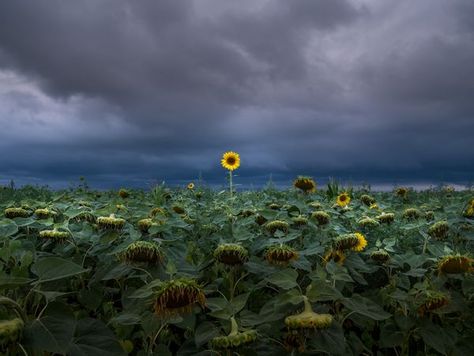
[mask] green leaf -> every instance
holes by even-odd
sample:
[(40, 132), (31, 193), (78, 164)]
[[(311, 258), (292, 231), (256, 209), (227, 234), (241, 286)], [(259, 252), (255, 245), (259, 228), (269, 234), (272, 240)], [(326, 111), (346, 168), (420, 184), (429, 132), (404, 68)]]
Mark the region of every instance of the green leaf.
[(0, 236), (5, 237), (7, 237), (12, 236), (18, 232), (18, 228), (17, 224), (13, 221), (0, 221)]
[(342, 300), (342, 303), (349, 309), (357, 313), (368, 317), (374, 320), (384, 320), (390, 317), (392, 315), (383, 310), (383, 308), (369, 299), (356, 294), (355, 294), (350, 298), (346, 298)]
[(203, 345), (213, 338), (219, 335), (219, 329), (216, 327), (210, 322), (205, 321), (205, 322), (200, 323), (195, 332), (195, 342), (198, 347), (202, 346)]
[(41, 283), (65, 278), (80, 274), (86, 272), (87, 270), (78, 265), (73, 262), (57, 257), (46, 257), (40, 259), (32, 265), (31, 269), (33, 273), (37, 275), (39, 279), (36, 283)]
[(267, 278), (267, 281), (283, 289), (290, 289), (295, 287), (298, 285), (296, 281), (298, 275), (297, 271), (296, 271), (292, 269), (284, 269), (286, 270), (279, 271), (275, 273), (274, 273)]
[(443, 328), (439, 326), (432, 323), (424, 323), (424, 325), (419, 328), (418, 332), (422, 337), (424, 342), (431, 347), (445, 356), (447, 353), (447, 348), (451, 344), (451, 340), (446, 334)]
[(343, 298), (341, 292), (334, 287), (328, 284), (323, 282), (324, 283), (312, 283), (311, 286), (307, 292), (307, 296), (312, 302), (323, 301), (333, 301), (338, 300)]

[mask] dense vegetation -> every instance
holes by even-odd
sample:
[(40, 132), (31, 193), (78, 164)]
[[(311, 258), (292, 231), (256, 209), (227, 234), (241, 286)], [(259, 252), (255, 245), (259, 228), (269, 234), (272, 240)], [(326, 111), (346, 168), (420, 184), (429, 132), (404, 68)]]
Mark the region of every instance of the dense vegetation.
[(0, 350), (7, 355), (184, 355), (284, 355), (292, 353), (347, 355), (474, 355), (474, 280), (471, 255), (474, 244), (474, 192), (437, 189), (420, 192), (401, 189), (388, 193), (348, 190), (345, 197), (336, 183), (312, 193), (303, 180), (297, 189), (279, 191), (269, 188), (253, 192), (219, 192), (198, 186), (179, 190), (157, 185), (151, 192), (128, 190), (104, 192), (91, 191), (85, 185), (73, 190), (54, 192), (44, 189), (26, 187), (22, 189), (4, 188), (0, 192)]

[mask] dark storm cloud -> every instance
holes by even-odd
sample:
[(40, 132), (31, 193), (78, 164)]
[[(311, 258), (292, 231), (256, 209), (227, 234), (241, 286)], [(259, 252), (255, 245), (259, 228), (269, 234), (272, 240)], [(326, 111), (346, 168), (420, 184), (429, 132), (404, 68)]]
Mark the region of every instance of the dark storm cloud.
[(468, 0), (401, 2), (361, 0), (242, 1), (237, 4), (217, 0), (167, 1), (84, 0), (67, 2), (57, 1), (6, 1), (0, 3), (0, 119), (4, 124), (0, 149), (10, 153), (0, 159), (3, 177), (38, 177), (46, 181), (59, 181), (82, 175), (113, 181), (147, 180), (152, 178), (174, 180), (195, 178), (200, 169), (211, 178), (220, 173), (216, 166), (221, 152), (227, 149), (239, 150), (245, 162), (240, 172), (243, 176), (262, 176), (272, 171), (288, 177), (300, 173), (356, 179), (415, 177), (425, 179), (467, 181), (473, 177), (473, 168), (474, 96), (474, 8)]

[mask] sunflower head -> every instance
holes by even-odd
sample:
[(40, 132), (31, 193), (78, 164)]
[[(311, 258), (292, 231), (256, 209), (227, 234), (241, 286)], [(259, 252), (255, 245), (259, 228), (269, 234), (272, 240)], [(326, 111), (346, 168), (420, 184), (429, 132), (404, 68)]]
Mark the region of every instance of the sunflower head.
[(106, 230), (120, 230), (124, 227), (125, 223), (125, 220), (121, 218), (116, 218), (114, 214), (110, 214), (110, 216), (106, 217), (101, 217), (97, 218), (97, 223), (100, 228)]
[(367, 241), (364, 235), (358, 232), (355, 233), (355, 234), (358, 240), (358, 241), (357, 245), (352, 248), (353, 251), (360, 252), (364, 250), (367, 245)]
[(292, 220), (294, 226), (299, 227), (305, 226), (308, 224), (308, 220), (305, 216), (301, 215), (300, 215), (293, 217)]
[(64, 241), (71, 236), (69, 232), (65, 231), (61, 231), (56, 229), (50, 230), (44, 230), (39, 232), (39, 235), (41, 239), (45, 239), (51, 240), (57, 242), (62, 242)]
[(236, 349), (245, 345), (247, 345), (253, 342), (257, 339), (257, 334), (256, 330), (251, 329), (240, 332), (238, 330), (238, 325), (234, 317), (231, 317), (231, 329), (230, 333), (226, 336), (220, 336), (212, 338), (209, 344), (214, 349), (229, 350)]
[(82, 211), (84, 212), (81, 212), (73, 218), (73, 221), (77, 222), (81, 222), (96, 223), (96, 216), (92, 214), (93, 213), (86, 211)]
[(467, 204), (463, 212), (463, 216), (471, 218), (474, 217), (474, 198), (472, 198)]
[(403, 217), (408, 220), (415, 220), (421, 217), (422, 213), (418, 209), (414, 208), (406, 208), (403, 213)]
[(379, 250), (372, 252), (370, 256), (371, 259), (379, 263), (385, 263), (390, 259), (390, 255), (389, 254), (386, 250), (382, 249), (379, 249)]
[(239, 244), (231, 243), (227, 243), (221, 244), (214, 250), (214, 258), (219, 262), (225, 265), (230, 266), (235, 266), (244, 264), (248, 259), (248, 251), (244, 247)]
[(193, 190), (195, 186), (196, 185), (192, 182), (191, 182), (187, 185), (187, 189), (189, 190)]
[(361, 196), (360, 199), (363, 204), (370, 207), (372, 205), (376, 203), (376, 202), (375, 198), (369, 195), (365, 194)]
[(267, 221), (267, 220), (263, 215), (259, 214), (257, 214), (255, 218), (255, 222), (259, 225), (262, 225), (266, 223)]
[(399, 187), (395, 189), (395, 195), (399, 197), (404, 198), (407, 196), (409, 189), (406, 187)]
[(168, 281), (164, 283), (155, 294), (154, 310), (156, 315), (160, 317), (165, 317), (170, 315), (174, 315), (191, 312), (193, 307), (196, 305), (205, 306), (205, 296), (202, 289), (195, 280), (184, 278), (179, 278)]
[(432, 237), (436, 239), (441, 240), (446, 238), (449, 232), (449, 225), (447, 221), (438, 221), (429, 227), (428, 232), (428, 234)]
[(418, 313), (422, 318), (426, 314), (432, 312), (441, 308), (449, 304), (450, 300), (449, 296), (441, 292), (437, 291), (427, 291), (424, 296), (422, 303), (418, 307)]
[(41, 209), (36, 209), (34, 212), (35, 216), (39, 219), (46, 219), (53, 215), (53, 212), (46, 208), (39, 208)]
[(362, 217), (359, 221), (358, 219), (358, 225), (364, 228), (366, 228), (375, 227), (379, 225), (378, 221), (372, 218), (365, 216), (366, 217)]
[(318, 314), (313, 311), (308, 299), (305, 295), (304, 298), (305, 309), (301, 313), (289, 316), (285, 318), (285, 323), (289, 330), (290, 329), (298, 330), (305, 329), (326, 329), (330, 327), (333, 321), (332, 315), (328, 314)]
[(330, 249), (325, 255), (323, 258), (323, 263), (325, 264), (332, 260), (333, 261), (338, 264), (341, 265), (343, 264), (346, 258), (346, 257), (343, 251), (342, 250), (334, 249)]
[(147, 218), (139, 220), (137, 224), (140, 231), (144, 233), (148, 232), (149, 228), (153, 225), (153, 220), (149, 218)]
[(345, 207), (350, 203), (351, 199), (348, 193), (344, 192), (340, 194), (339, 194), (336, 200), (336, 204), (340, 207)]
[(240, 157), (238, 153), (231, 151), (225, 153), (224, 154), (221, 160), (222, 167), (230, 171), (232, 171), (238, 169), (240, 165)]
[(336, 250), (342, 250), (340, 251), (350, 250), (354, 248), (359, 245), (359, 238), (355, 233), (351, 233), (349, 234), (344, 234), (340, 235), (333, 240), (333, 248)]
[(395, 214), (382, 212), (381, 214), (376, 217), (379, 222), (381, 223), (390, 224), (394, 222), (395, 218)]
[(272, 210), (279, 210), (283, 207), (280, 204), (276, 203), (270, 203), (269, 205), (268, 203), (268, 208), (270, 208)]
[(4, 213), (5, 217), (11, 219), (20, 217), (22, 218), (26, 218), (30, 216), (31, 216), (31, 212), (28, 210), (24, 208), (17, 208), (11, 207), (13, 208), (9, 208), (5, 209)]
[(311, 193), (316, 191), (316, 184), (314, 180), (310, 177), (302, 176), (298, 176), (293, 183), (293, 186), (298, 189), (299, 189), (305, 193)]
[(129, 191), (123, 188), (119, 190), (118, 195), (122, 198), (124, 199), (129, 197), (130, 195)]
[(166, 210), (160, 207), (154, 207), (150, 212), (150, 216), (153, 217), (160, 215), (161, 216), (165, 217), (167, 214)]
[(0, 346), (4, 347), (9, 345), (13, 345), (19, 342), (21, 338), (24, 328), (24, 324), (23, 320), (19, 318), (17, 318), (10, 320), (0, 320)]
[(315, 220), (319, 226), (326, 225), (328, 224), (330, 220), (330, 216), (327, 212), (320, 210), (318, 211), (316, 211), (311, 214), (311, 218)]
[(424, 216), (427, 221), (433, 221), (435, 216), (434, 211), (429, 210), (424, 212)]
[(463, 255), (458, 254), (454, 255), (448, 255), (441, 258), (438, 263), (438, 270), (440, 273), (455, 274), (464, 273), (472, 270), (471, 264), (472, 266), (473, 261), (470, 257)]
[(266, 222), (265, 228), (269, 233), (273, 234), (277, 231), (280, 231), (284, 233), (287, 233), (289, 229), (289, 225), (286, 221), (280, 220), (274, 220), (267, 223)]
[(298, 252), (289, 246), (288, 245), (280, 244), (281, 245), (272, 246), (266, 251), (265, 255), (265, 259), (271, 264), (284, 266), (291, 262), (299, 258)]
[(320, 210), (324, 207), (323, 206), (320, 202), (314, 201), (310, 202), (309, 201), (308, 206), (309, 206), (314, 209), (319, 210)]
[(157, 265), (163, 261), (163, 254), (160, 248), (156, 243), (145, 241), (137, 241), (130, 244), (119, 256), (122, 261), (130, 264), (139, 263), (145, 263), (149, 265)]

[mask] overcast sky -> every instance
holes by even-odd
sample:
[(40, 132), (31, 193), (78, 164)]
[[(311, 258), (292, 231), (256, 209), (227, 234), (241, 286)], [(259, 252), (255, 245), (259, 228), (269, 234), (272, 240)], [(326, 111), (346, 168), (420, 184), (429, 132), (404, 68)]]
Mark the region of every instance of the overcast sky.
[(258, 184), (267, 179), (269, 174), (289, 184), (296, 174), (309, 174), (320, 180), (331, 175), (346, 180), (399, 182), (403, 180), (466, 182), (474, 180), (474, 1), (470, 0), (168, 0), (45, 0), (25, 1), (0, 1), (0, 183), (14, 178), (17, 182), (60, 186), (84, 176), (96, 187), (144, 186), (155, 180), (179, 183), (195, 179), (199, 173), (209, 182), (224, 183), (225, 172), (218, 164), (223, 151), (234, 150), (241, 154), (242, 164), (237, 181)]

